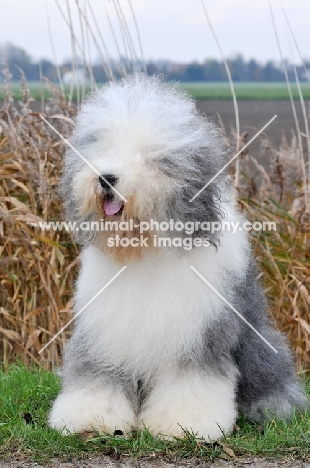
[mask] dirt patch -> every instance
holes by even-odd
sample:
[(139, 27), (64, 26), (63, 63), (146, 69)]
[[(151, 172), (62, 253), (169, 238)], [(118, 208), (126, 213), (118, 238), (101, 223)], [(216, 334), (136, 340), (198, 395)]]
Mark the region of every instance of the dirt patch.
[[(246, 141), (249, 141), (275, 114), (277, 117), (264, 132), (277, 150), (279, 148), (284, 135), (289, 143), (297, 129), (296, 128), (294, 117), (290, 101), (240, 101), (238, 104), (239, 109), (240, 133), (247, 132), (248, 136)], [(224, 125), (228, 137), (232, 136), (232, 129), (236, 128), (233, 101), (213, 100), (211, 101), (197, 101), (197, 105), (198, 109), (210, 117), (214, 118), (218, 123), (218, 113)], [(262, 137), (260, 136), (250, 144), (248, 148), (249, 154), (267, 169), (270, 167), (270, 153), (264, 154), (260, 149)], [(300, 102), (295, 101), (296, 113), (299, 123), (301, 132), (305, 132), (303, 115)], [(306, 142), (306, 138), (302, 138), (305, 149)], [(309, 113), (309, 103), (306, 103), (307, 109)]]
[[(289, 100), (277, 100), (273, 101), (261, 100), (242, 100), (238, 102), (240, 125), (240, 132), (249, 131), (249, 138), (255, 134), (262, 127), (276, 114), (277, 118), (275, 120), (265, 132), (276, 146), (280, 144), (283, 133), (290, 139), (292, 135), (292, 130), (296, 131), (295, 123), (292, 108)], [(232, 100), (202, 100), (197, 102), (197, 108), (208, 116), (217, 118), (217, 114), (220, 115), (228, 135), (232, 134), (230, 129), (235, 128), (235, 116), (233, 102)], [(305, 132), (301, 105), (299, 101), (295, 101), (296, 112), (300, 125), (301, 131)], [(43, 109), (40, 101), (34, 101), (31, 106), (37, 113)], [(306, 102), (306, 107), (309, 114), (309, 102)], [(3, 103), (0, 99), (0, 108)]]
[(129, 459), (116, 461), (108, 457), (100, 458), (89, 458), (81, 460), (73, 460), (70, 462), (62, 462), (55, 460), (47, 464), (42, 465), (38, 463), (14, 460), (0, 463), (0, 468), (99, 468), (103, 467), (108, 468), (185, 468), (183, 467), (218, 468), (240, 467), (247, 468), (310, 468), (310, 460), (304, 461), (303, 460), (285, 459), (248, 458), (230, 461), (218, 459), (213, 462), (196, 459), (191, 459), (175, 462), (171, 462), (160, 459), (150, 459), (138, 460)]
[[(273, 101), (261, 100), (242, 100), (238, 102), (240, 126), (240, 133), (248, 132), (248, 140), (270, 120), (274, 115), (278, 116), (264, 132), (270, 139), (274, 146), (278, 148), (284, 134), (289, 142), (296, 131), (296, 126), (290, 101), (286, 100), (277, 100)], [(217, 123), (219, 114), (226, 130), (227, 135), (230, 136), (232, 129), (236, 128), (233, 100), (202, 100), (197, 102), (197, 108), (209, 117), (214, 118)], [(300, 126), (301, 131), (305, 133), (304, 123), (301, 105), (299, 101), (295, 101), (296, 113)], [(252, 143), (249, 148), (252, 156), (258, 157), (259, 153), (260, 137)], [(32, 109), (37, 112), (42, 111), (42, 105), (40, 101), (34, 101), (31, 105)], [(265, 166), (268, 159), (263, 158), (262, 162)], [(306, 102), (306, 107), (309, 114), (309, 102)], [(0, 108), (4, 102), (0, 101)], [(307, 139), (304, 138), (304, 144)]]
[[(240, 124), (240, 132), (249, 131), (249, 137), (253, 136), (261, 128), (275, 115), (278, 115), (275, 120), (265, 132), (276, 146), (280, 144), (283, 133), (290, 139), (292, 135), (292, 130), (296, 131), (295, 123), (292, 109), (290, 101), (241, 101), (238, 103)], [(197, 108), (208, 116), (216, 117), (217, 113), (220, 115), (228, 135), (231, 133), (231, 128), (235, 128), (235, 118), (233, 102), (231, 101), (216, 100), (212, 101), (197, 101)], [(305, 132), (303, 117), (300, 102), (295, 100), (296, 112), (302, 132)], [(306, 103), (308, 108), (310, 103)]]

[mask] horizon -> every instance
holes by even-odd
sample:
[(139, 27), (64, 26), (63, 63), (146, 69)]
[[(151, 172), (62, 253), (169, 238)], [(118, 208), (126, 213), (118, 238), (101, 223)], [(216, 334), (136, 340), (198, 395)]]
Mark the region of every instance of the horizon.
[[(201, 60), (184, 61), (180, 61), (176, 59), (160, 58), (155, 59), (151, 58), (146, 60), (147, 65), (148, 64), (152, 63), (160, 65), (170, 64), (183, 65), (188, 65), (196, 63), (201, 64), (211, 61), (215, 61), (219, 63), (223, 62), (222, 57), (207, 56)], [(254, 61), (261, 66), (263, 66), (269, 63), (273, 63), (277, 67), (281, 68), (282, 64), (281, 59), (276, 59), (268, 58), (260, 60), (254, 56), (247, 58), (241, 52), (237, 52), (230, 56), (226, 56), (224, 60), (231, 61), (239, 58), (245, 62), (243, 63), (247, 63)], [(55, 65), (53, 58), (44, 57), (36, 58), (22, 45), (12, 42), (0, 43), (0, 59), (1, 57), (1, 51), (11, 47), (15, 49), (19, 49), (25, 52), (30, 57), (31, 63), (38, 64), (44, 61), (48, 61)], [(296, 60), (293, 62), (288, 58), (284, 57), (285, 62), (289, 65), (303, 66), (302, 62)], [(111, 63), (118, 63), (122, 60), (125, 61), (127, 57), (123, 56), (121, 57), (108, 57)], [(58, 65), (62, 67), (69, 64), (74, 60), (71, 56), (61, 61)], [(99, 57), (95, 57), (91, 63), (92, 66), (100, 66), (102, 62), (101, 62)], [(78, 66), (83, 65), (83, 57), (77, 55), (75, 59)], [(303, 57), (303, 60), (308, 66), (310, 59)], [(142, 59), (138, 57), (138, 60), (132, 61), (132, 63), (141, 63)], [(7, 59), (10, 55), (4, 58)]]

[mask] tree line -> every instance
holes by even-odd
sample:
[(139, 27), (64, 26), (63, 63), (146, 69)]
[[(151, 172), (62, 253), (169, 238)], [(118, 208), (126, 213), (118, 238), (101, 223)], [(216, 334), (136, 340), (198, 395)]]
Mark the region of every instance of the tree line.
[[(227, 81), (227, 76), (224, 64), (222, 61), (214, 59), (207, 59), (203, 62), (194, 62), (186, 64), (182, 64), (167, 60), (149, 61), (146, 65), (148, 74), (159, 73), (164, 74), (167, 78), (187, 82), (214, 82)], [(45, 59), (34, 61), (28, 52), (24, 49), (11, 44), (0, 46), (0, 59), (2, 63), (7, 63), (13, 80), (19, 80), (22, 69), (28, 81), (40, 81), (40, 74), (53, 82), (58, 82), (58, 78), (56, 66), (52, 61)], [(285, 76), (283, 72), (283, 68), (277, 63), (270, 60), (262, 63), (254, 59), (246, 60), (240, 54), (227, 59), (233, 81), (238, 82), (250, 81), (257, 82), (278, 82), (285, 81)], [(107, 81), (107, 77), (101, 64), (93, 63), (92, 68), (94, 77), (97, 82), (103, 82)], [(62, 74), (72, 71), (72, 62), (68, 60), (59, 65), (60, 70)], [(304, 81), (307, 79), (304, 67), (297, 65), (296, 70), (300, 80)], [(287, 61), (286, 65), (290, 79), (295, 80), (295, 73), (294, 66)], [(125, 66), (130, 70), (139, 68), (140, 63), (135, 63), (122, 59)], [(120, 69), (119, 62), (112, 61), (111, 65), (117, 78)], [(310, 70), (310, 60), (306, 61), (306, 67)], [(83, 63), (81, 59), (79, 67), (83, 68)]]

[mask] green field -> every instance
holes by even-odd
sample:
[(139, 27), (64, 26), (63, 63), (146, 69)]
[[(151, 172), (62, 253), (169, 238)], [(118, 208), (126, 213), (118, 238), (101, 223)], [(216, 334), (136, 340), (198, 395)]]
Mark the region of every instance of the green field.
[[(289, 95), (286, 84), (287, 83), (246, 82), (234, 83), (236, 94), (238, 100), (289, 100)], [(232, 96), (229, 84), (221, 82), (217, 83), (205, 82), (207, 83), (182, 83), (182, 87), (192, 95), (195, 99), (202, 100), (217, 100), (215, 99), (231, 100)], [(33, 98), (37, 100), (42, 96), (42, 85), (37, 82), (28, 82), (30, 92)], [(12, 92), (17, 99), (21, 99), (21, 94), (20, 83), (12, 82)], [(310, 99), (310, 83), (302, 83), (301, 86), (304, 99)], [(299, 100), (299, 96), (298, 89), (296, 84), (291, 84), (293, 98)], [(45, 98), (51, 97), (51, 93), (45, 85), (44, 92)], [(3, 85), (0, 81), (0, 99), (3, 99), (4, 93)], [(77, 93), (75, 89), (72, 99), (77, 100)], [(69, 95), (70, 88), (66, 85), (65, 92)], [(90, 90), (87, 88), (86, 92)]]

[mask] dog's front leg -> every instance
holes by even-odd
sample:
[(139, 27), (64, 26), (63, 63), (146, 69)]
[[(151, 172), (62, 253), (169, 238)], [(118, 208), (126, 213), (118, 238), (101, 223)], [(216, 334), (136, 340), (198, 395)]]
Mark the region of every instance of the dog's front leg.
[(237, 371), (228, 377), (209, 371), (195, 369), (173, 372), (159, 377), (148, 397), (144, 401), (139, 418), (139, 427), (147, 427), (153, 435), (160, 434), (169, 438), (175, 436), (184, 436), (184, 430), (191, 431), (198, 436), (210, 440), (216, 440), (232, 430), (237, 416), (235, 398)]
[(101, 432), (105, 432), (112, 433), (116, 430), (120, 430), (125, 433), (129, 432), (136, 422), (136, 415), (131, 403), (121, 386), (113, 383), (104, 382), (104, 383), (95, 382), (76, 388), (72, 387), (64, 388), (55, 401), (52, 408), (49, 419), (50, 426), (65, 433), (72, 433), (95, 429)]

